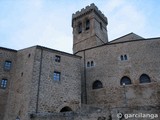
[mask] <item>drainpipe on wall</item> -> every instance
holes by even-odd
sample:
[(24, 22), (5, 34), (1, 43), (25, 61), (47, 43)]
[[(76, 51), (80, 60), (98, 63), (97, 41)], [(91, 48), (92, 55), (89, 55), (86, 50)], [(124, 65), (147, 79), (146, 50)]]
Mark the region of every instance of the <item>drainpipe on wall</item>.
[(39, 99), (40, 86), (41, 76), (42, 68), (42, 64), (43, 52), (43, 48), (40, 49), (41, 51), (40, 55), (41, 53), (40, 60), (39, 72), (38, 85), (37, 94), (36, 107), (36, 113), (38, 113)]
[(87, 104), (87, 94), (86, 81), (86, 66), (85, 53), (85, 49), (83, 53), (84, 53), (84, 103)]

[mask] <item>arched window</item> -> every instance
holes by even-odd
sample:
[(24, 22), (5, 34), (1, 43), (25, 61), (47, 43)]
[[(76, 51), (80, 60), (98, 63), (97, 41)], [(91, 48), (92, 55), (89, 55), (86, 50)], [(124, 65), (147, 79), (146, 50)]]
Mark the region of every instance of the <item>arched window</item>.
[(82, 31), (82, 23), (80, 21), (78, 24), (78, 33), (81, 33)]
[(91, 62), (91, 66), (94, 66), (94, 62), (92, 60)]
[(123, 55), (120, 56), (121, 60), (122, 62), (123, 60)]
[(93, 83), (92, 88), (93, 89), (98, 89), (103, 88), (102, 82), (98, 80), (97, 80)]
[(142, 74), (140, 77), (139, 81), (141, 82), (139, 83), (150, 83), (151, 81), (149, 76), (145, 74)]
[(127, 55), (124, 55), (124, 60), (127, 60)]
[(90, 67), (90, 62), (88, 61), (87, 63), (87, 67)]
[(90, 27), (90, 22), (88, 18), (86, 21), (86, 25), (85, 23), (86, 27), (86, 29), (87, 31)]
[(65, 107), (64, 107), (59, 111), (62, 112), (68, 112), (73, 110), (69, 107), (67, 106)]
[(124, 78), (123, 76), (120, 82), (121, 85), (125, 85), (123, 84), (127, 85), (131, 84), (131, 81), (129, 77), (124, 76)]

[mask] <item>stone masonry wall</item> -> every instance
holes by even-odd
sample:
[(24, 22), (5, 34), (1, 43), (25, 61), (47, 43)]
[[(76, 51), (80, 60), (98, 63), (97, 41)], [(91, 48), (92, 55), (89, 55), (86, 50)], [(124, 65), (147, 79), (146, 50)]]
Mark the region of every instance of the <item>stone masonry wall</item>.
[(4, 120), (12, 120), (17, 118), (15, 117), (19, 116), (20, 119), (24, 120), (28, 120), (29, 118), (28, 112), (29, 108), (29, 102), (31, 95), (32, 92), (30, 88), (31, 88), (32, 85), (31, 84), (33, 68), (33, 64), (35, 53), (35, 47), (25, 49), (21, 50), (20, 49), (17, 53), (17, 57), (15, 66), (16, 66), (14, 70), (14, 77), (12, 78), (13, 82), (12, 83), (12, 87), (10, 91), (11, 91), (9, 95), (10, 99), (9, 98), (7, 105), (8, 103), (7, 109)]
[[(60, 112), (61, 109), (66, 106), (70, 107), (73, 111), (80, 107), (81, 103), (81, 88), (80, 61), (80, 57), (78, 57), (71, 55), (66, 54), (59, 52), (58, 52), (45, 49), (43, 51), (41, 63), (41, 74), (39, 78), (40, 78), (39, 90), (38, 107), (38, 111), (39, 113), (48, 112), (52, 113), (53, 112)], [(61, 73), (61, 76), (60, 81), (55, 81), (53, 78), (54, 71), (57, 71)], [(57, 55), (61, 57), (61, 58), (60, 62), (55, 62), (55, 56)], [(35, 66), (38, 61), (39, 57), (38, 59), (36, 55), (36, 59), (34, 62)], [(37, 49), (37, 55), (39, 55), (40, 49)], [(33, 75), (34, 79), (36, 78), (35, 74)], [(38, 71), (38, 69), (34, 71)]]
[[(7, 102), (10, 98), (11, 97), (8, 97), (10, 90), (12, 87), (14, 72), (15, 68), (16, 68), (15, 64), (16, 60), (16, 56), (17, 52), (14, 50), (12, 50), (0, 48), (0, 84), (2, 79), (7, 79), (7, 87), (5, 89), (1, 88), (1, 85), (0, 88), (0, 120), (3, 120), (4, 115), (6, 111), (6, 110), (7, 105), (8, 107)], [(9, 70), (5, 70), (4, 68), (4, 64), (6, 60), (13, 62), (11, 64), (11, 69)]]
[[(105, 107), (107, 106), (100, 107), (96, 107), (85, 105), (83, 105), (78, 111), (74, 112), (61, 113), (57, 113), (33, 114), (31, 120), (120, 120), (121, 117), (121, 120), (129, 119), (130, 120), (140, 120), (144, 119), (145, 120), (149, 120), (153, 119), (155, 120), (159, 120), (160, 114), (158, 111), (160, 110), (160, 108), (158, 107), (131, 107), (133, 108), (129, 107), (111, 108)], [(135, 114), (136, 116), (136, 117), (134, 116)]]
[[(159, 106), (160, 104), (159, 100), (160, 80), (160, 73), (159, 75), (160, 66), (160, 53), (156, 51), (160, 51), (159, 44), (160, 46), (160, 39), (155, 39), (151, 40), (146, 40), (140, 41), (130, 42), (115, 44), (106, 45), (104, 46), (91, 49), (85, 51), (85, 59), (86, 65), (88, 61), (94, 61), (94, 67), (86, 67), (86, 77), (87, 99), (87, 104), (105, 104), (109, 106), (115, 107), (130, 106), (144, 106), (148, 105), (155, 106)], [(143, 73), (148, 74), (151, 80), (151, 83), (147, 83), (139, 84), (139, 78)], [(132, 83), (131, 85), (126, 85), (125, 89), (121, 84), (120, 86), (120, 81), (123, 76), (127, 76), (131, 79)], [(103, 88), (99, 89), (92, 89), (93, 81), (99, 80), (103, 83)], [(121, 55), (127, 55), (128, 59), (125, 61), (121, 61), (120, 58)], [(78, 55), (84, 55), (79, 53)], [(86, 78), (82, 78), (82, 80), (84, 79)]]

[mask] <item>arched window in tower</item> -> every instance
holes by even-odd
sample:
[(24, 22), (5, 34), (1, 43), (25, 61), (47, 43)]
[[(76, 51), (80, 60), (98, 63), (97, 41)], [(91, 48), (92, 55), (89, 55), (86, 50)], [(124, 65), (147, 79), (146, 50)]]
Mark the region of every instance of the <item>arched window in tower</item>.
[(78, 24), (78, 33), (80, 34), (82, 31), (82, 23), (80, 21)]
[(124, 55), (124, 60), (127, 60), (127, 55)]
[(59, 111), (62, 112), (69, 112), (73, 110), (69, 107), (67, 106), (65, 107), (64, 107)]
[(123, 76), (120, 82), (121, 85), (130, 85), (131, 83), (131, 81), (129, 77), (124, 76), (124, 78)]
[(150, 83), (151, 81), (149, 76), (145, 74), (142, 74), (140, 77), (139, 81), (141, 82), (139, 83)]
[(103, 88), (103, 85), (101, 81), (97, 80), (93, 83), (92, 88), (93, 89), (98, 89)]
[(86, 19), (86, 24), (85, 22), (86, 27), (85, 25), (87, 31), (90, 27), (90, 23), (89, 19)]
[(90, 62), (88, 61), (87, 63), (87, 67), (90, 67)]
[(123, 55), (120, 56), (122, 62), (124, 60), (123, 57)]
[(91, 62), (91, 66), (94, 66), (94, 62), (92, 60)]

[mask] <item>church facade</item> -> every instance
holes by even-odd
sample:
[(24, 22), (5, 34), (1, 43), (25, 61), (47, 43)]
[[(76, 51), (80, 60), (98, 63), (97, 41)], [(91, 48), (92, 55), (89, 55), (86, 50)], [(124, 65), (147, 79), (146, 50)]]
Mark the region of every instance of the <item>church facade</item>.
[(151, 119), (160, 120), (160, 38), (151, 38), (147, 39), (133, 33), (128, 34), (109, 42), (108, 40), (107, 27), (108, 21), (104, 14), (93, 4), (90, 5), (72, 15), (73, 41), (73, 54), (71, 54), (41, 46), (34, 46), (20, 50), (16, 50), (0, 47), (0, 95), (0, 119), (3, 120), (119, 120), (128, 119), (135, 120), (142, 119), (149, 120)]

